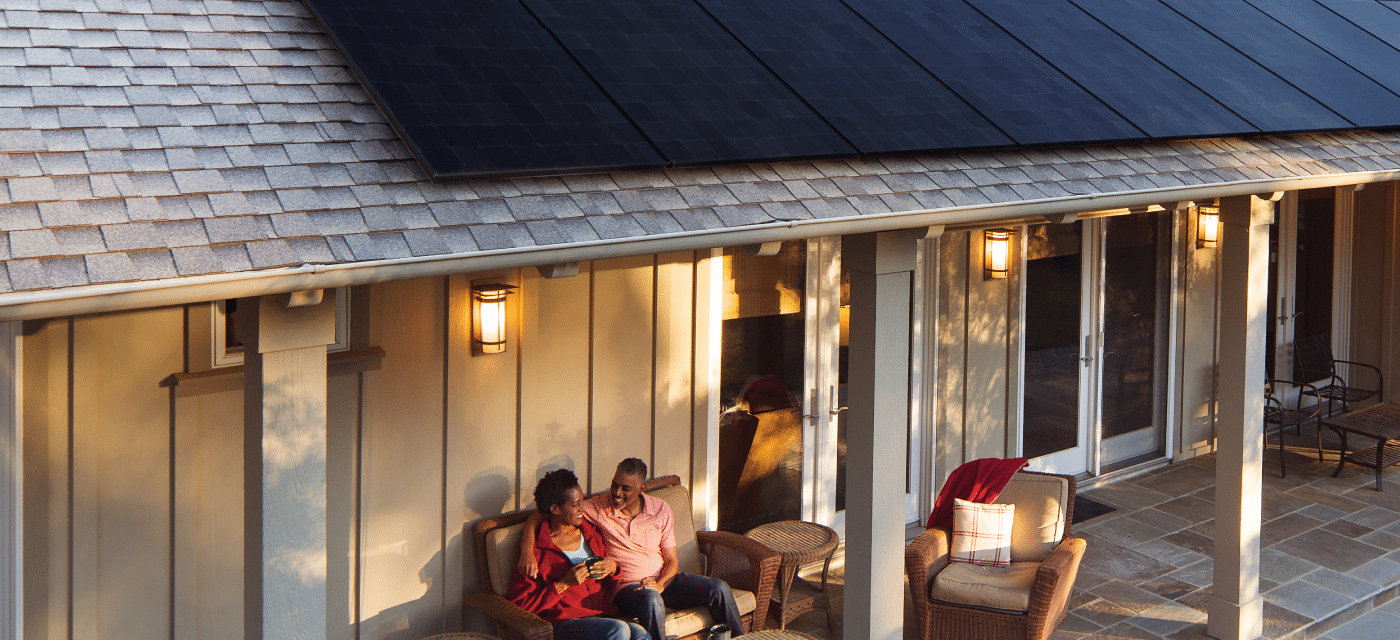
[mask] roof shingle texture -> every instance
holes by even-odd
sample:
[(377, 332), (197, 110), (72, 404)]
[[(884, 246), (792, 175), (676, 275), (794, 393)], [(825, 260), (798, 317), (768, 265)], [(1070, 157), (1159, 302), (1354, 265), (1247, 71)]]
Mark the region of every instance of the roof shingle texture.
[(430, 182), (302, 3), (206, 0), (6, 0), (0, 16), (0, 293), (265, 269), (307, 263), (345, 263), (714, 230), (784, 220), (833, 218), (1258, 179), (1400, 169), (1400, 133), (1354, 132), (897, 157), (878, 157), (448, 183)]

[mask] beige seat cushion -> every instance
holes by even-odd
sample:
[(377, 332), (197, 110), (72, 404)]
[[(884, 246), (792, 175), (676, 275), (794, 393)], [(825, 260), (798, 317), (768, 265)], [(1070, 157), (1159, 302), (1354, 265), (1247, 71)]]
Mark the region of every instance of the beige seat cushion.
[(647, 493), (648, 498), (660, 498), (666, 501), (672, 509), (674, 517), (674, 527), (680, 571), (699, 575), (704, 573), (693, 522), (689, 491), (684, 485), (674, 485)]
[(975, 565), (967, 563), (951, 563), (936, 575), (930, 590), (930, 598), (950, 603), (963, 604), (1015, 611), (1024, 611), (1028, 610), (1031, 591), (1040, 562), (1013, 562), (1009, 567), (1003, 568)]
[[(700, 631), (716, 624), (705, 607), (695, 607), (682, 610), (669, 610), (667, 615), (665, 631), (668, 636), (683, 637)], [(741, 615), (746, 615), (753, 611), (756, 605), (756, 598), (752, 592), (734, 589), (733, 593)]]
[(999, 504), (1012, 504), (1016, 505), (1011, 544), (1011, 561), (1016, 562), (1042, 562), (1063, 538), (1066, 532), (1065, 511), (1068, 498), (1068, 480), (1058, 477), (1017, 472), (1008, 483), (994, 503)]
[(485, 537), (487, 552), (488, 573), (490, 577), (492, 590), (498, 595), (504, 597), (508, 595), (509, 586), (519, 554), (521, 536), (526, 523), (520, 523), (507, 527), (502, 527), (490, 530)]

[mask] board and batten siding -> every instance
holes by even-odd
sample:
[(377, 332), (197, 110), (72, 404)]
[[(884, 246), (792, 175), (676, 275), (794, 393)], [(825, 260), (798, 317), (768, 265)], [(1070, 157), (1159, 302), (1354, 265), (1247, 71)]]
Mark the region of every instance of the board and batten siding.
[[(529, 505), (535, 480), (550, 469), (571, 467), (588, 490), (605, 489), (618, 459), (634, 455), (648, 461), (656, 475), (677, 474), (693, 486), (693, 442), (702, 442), (709, 400), (710, 336), (696, 322), (697, 283), (709, 282), (709, 251), (584, 262), (575, 277), (547, 279), (528, 269), (384, 283), (353, 289), (352, 351), (382, 347), (383, 355), (328, 366), (327, 637), (339, 640), (408, 639), (459, 629), (495, 631), (489, 619), (461, 607), (462, 594), (479, 588), (470, 523)], [(241, 374), (208, 371), (209, 304), (25, 322), (23, 340), (25, 639), (242, 640), (243, 633), (243, 411)], [(520, 287), (509, 298), (509, 345), (502, 355), (471, 356), (471, 283), (502, 282)]]

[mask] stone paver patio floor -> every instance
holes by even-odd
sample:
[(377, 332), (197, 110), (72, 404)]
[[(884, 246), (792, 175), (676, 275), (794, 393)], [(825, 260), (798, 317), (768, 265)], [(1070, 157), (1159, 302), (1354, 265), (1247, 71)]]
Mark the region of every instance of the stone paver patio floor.
[[(1324, 438), (1325, 461), (1317, 462), (1314, 432), (1306, 430), (1301, 436), (1287, 435), (1288, 478), (1279, 478), (1276, 438), (1265, 452), (1261, 570), (1261, 592), (1265, 600), (1265, 638), (1272, 640), (1373, 640), (1400, 638), (1400, 600), (1391, 600), (1400, 582), (1400, 467), (1385, 471), (1386, 491), (1375, 492), (1373, 472), (1349, 464), (1337, 480), (1329, 477), (1336, 465), (1336, 440)], [(1116, 507), (1115, 511), (1076, 525), (1073, 533), (1089, 541), (1069, 613), (1052, 640), (1205, 640), (1207, 603), (1213, 572), (1214, 455), (1208, 455), (1164, 467), (1140, 476), (1082, 492), (1086, 497)], [(837, 640), (843, 637), (840, 610), (842, 573), (838, 564), (832, 576), (837, 628), (829, 630), (821, 613), (805, 614), (788, 626), (822, 638)], [(912, 621), (906, 601), (906, 638), (913, 638)]]

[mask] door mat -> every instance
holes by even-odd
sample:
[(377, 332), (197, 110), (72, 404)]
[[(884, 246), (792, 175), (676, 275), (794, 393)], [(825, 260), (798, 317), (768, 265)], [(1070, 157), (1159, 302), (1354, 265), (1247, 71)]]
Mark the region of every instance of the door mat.
[(1105, 514), (1113, 512), (1116, 508), (1087, 498), (1076, 494), (1074, 508), (1073, 524), (1077, 524)]

